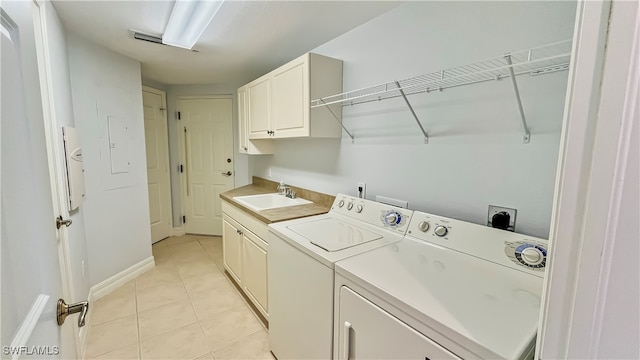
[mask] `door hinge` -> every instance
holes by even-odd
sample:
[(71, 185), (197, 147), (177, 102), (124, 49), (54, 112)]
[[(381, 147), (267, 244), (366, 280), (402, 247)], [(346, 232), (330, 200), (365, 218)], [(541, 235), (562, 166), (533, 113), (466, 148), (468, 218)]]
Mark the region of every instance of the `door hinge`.
[(184, 132), (187, 133), (187, 129), (188, 128), (184, 127)]
[(181, 120), (181, 113), (179, 110), (177, 113), (177, 119), (180, 120)]
[(180, 173), (183, 173), (184, 171), (184, 167), (181, 163), (178, 167)]
[(183, 223), (186, 223), (186, 216), (184, 215), (183, 214), (182, 219)]

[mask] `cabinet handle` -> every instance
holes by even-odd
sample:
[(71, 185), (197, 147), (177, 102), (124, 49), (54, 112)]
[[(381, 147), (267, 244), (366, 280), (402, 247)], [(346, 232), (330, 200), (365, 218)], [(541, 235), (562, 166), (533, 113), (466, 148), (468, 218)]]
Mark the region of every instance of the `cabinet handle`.
[(350, 348), (350, 330), (352, 326), (347, 320), (343, 324), (343, 350), (341, 359), (346, 360), (350, 359), (349, 358)]

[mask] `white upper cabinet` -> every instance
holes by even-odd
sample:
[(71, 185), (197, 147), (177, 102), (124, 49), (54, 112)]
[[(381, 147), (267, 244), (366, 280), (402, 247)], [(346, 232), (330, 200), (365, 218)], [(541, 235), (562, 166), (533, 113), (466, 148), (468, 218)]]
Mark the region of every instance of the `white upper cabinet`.
[(270, 139), (300, 137), (317, 137), (340, 138), (342, 133), (341, 122), (341, 109), (340, 105), (310, 109), (310, 98), (317, 98), (341, 92), (342, 88), (342, 61), (312, 53), (308, 53), (245, 85), (246, 89), (248, 136), (249, 140), (260, 139)]
[(269, 138), (270, 133), (271, 119), (271, 76), (268, 74), (253, 81), (246, 85), (247, 89), (247, 94), (248, 112), (247, 112), (249, 128), (249, 139)]
[(247, 90), (249, 85), (246, 85), (238, 89), (237, 93), (239, 132), (239, 153), (244, 154), (273, 154), (273, 142), (269, 140), (249, 140), (249, 126), (248, 122), (249, 118), (248, 115), (249, 109)]

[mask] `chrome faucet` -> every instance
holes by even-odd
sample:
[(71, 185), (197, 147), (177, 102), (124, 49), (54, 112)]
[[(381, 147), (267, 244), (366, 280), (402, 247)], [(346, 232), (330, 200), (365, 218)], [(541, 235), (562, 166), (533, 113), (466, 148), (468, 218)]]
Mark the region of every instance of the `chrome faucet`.
[(293, 200), (296, 196), (295, 192), (292, 188), (288, 187), (286, 187), (285, 190), (285, 196), (288, 198), (292, 198)]

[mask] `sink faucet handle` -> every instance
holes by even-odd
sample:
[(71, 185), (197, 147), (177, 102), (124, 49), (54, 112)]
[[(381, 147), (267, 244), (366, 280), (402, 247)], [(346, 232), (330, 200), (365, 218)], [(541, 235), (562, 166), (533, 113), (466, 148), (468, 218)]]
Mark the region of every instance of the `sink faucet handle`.
[(286, 197), (291, 198), (295, 198), (295, 192), (292, 188), (288, 187), (286, 187)]
[(284, 184), (282, 180), (281, 180), (278, 186), (277, 185), (277, 190), (280, 195), (284, 195), (286, 194), (286, 190), (288, 187)]

